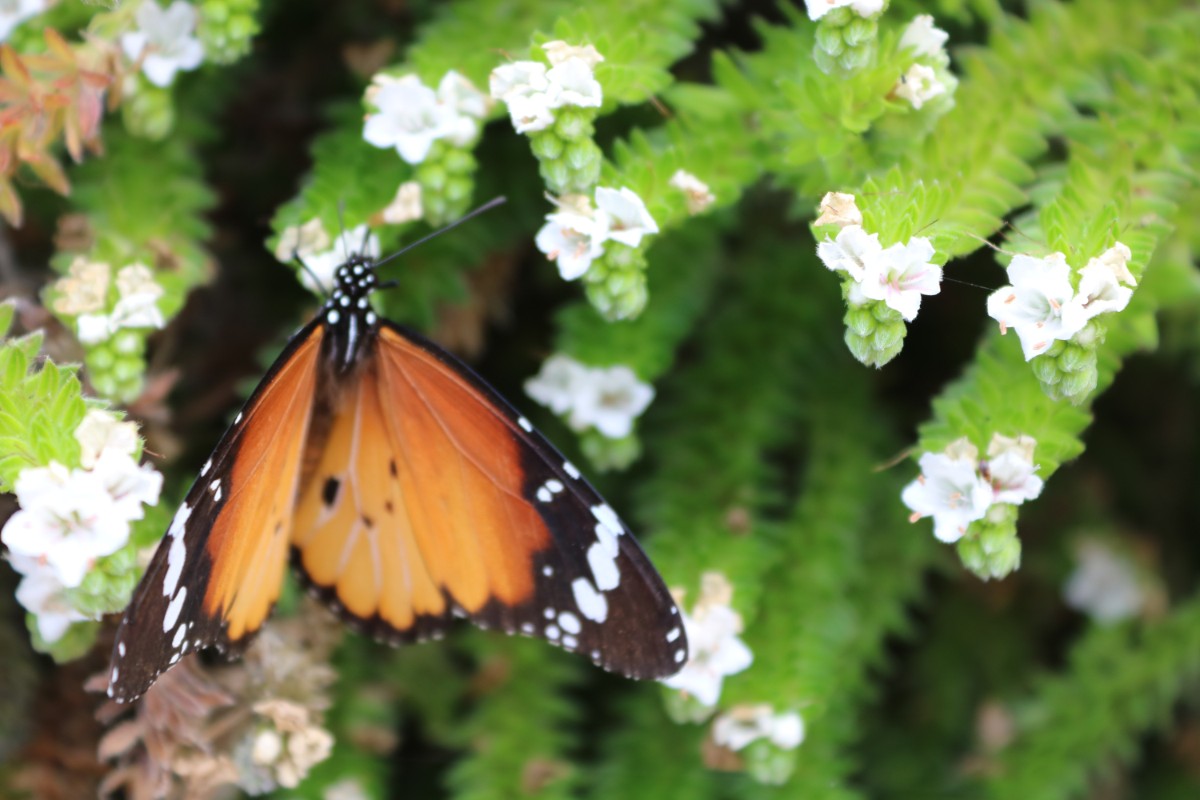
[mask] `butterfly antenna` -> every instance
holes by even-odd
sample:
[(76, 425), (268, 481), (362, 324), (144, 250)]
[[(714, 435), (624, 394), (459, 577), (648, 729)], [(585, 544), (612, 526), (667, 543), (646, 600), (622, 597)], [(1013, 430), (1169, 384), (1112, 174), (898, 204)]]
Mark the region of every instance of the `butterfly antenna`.
[(379, 267), (397, 258), (424, 243), (455, 228), (481, 214), (505, 203), (507, 199), (503, 196), (499, 196), (478, 207), (456, 220), (432, 232), (381, 260), (375, 262), (374, 266)]
[(338, 205), (339, 237), (341, 240), (345, 252), (349, 254), (349, 247), (346, 238), (346, 229), (344, 217), (345, 204), (345, 200), (339, 200)]
[(300, 266), (308, 275), (313, 280), (314, 284), (321, 293), (324, 299), (328, 300), (329, 296), (328, 292), (323, 282), (311, 267), (307, 265), (299, 254), (298, 250), (294, 250), (292, 260)]

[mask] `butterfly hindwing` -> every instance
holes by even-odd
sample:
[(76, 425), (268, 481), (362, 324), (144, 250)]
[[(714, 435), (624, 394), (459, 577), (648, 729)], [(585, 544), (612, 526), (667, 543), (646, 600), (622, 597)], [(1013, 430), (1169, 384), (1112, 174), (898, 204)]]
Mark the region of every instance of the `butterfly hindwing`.
[(411, 640), (438, 635), (452, 616), (467, 617), (484, 627), (537, 636), (586, 655), (605, 668), (634, 677), (657, 677), (675, 672), (686, 656), (686, 645), (676, 607), (653, 567), (617, 516), (582, 477), (532, 426), (466, 366), (418, 335), (385, 323), (364, 355), (352, 385), (343, 392), (313, 478), (302, 490), (293, 541), (293, 560), (310, 583), (347, 619), (382, 639)]
[(210, 645), (232, 653), (238, 651), (260, 627), (278, 598), (287, 557), (287, 540), (314, 401), (323, 329), (312, 323), (294, 337), (225, 434), (185, 498), (136, 591), (116, 635), (108, 693), (119, 701), (138, 697), (164, 671), (189, 652)]

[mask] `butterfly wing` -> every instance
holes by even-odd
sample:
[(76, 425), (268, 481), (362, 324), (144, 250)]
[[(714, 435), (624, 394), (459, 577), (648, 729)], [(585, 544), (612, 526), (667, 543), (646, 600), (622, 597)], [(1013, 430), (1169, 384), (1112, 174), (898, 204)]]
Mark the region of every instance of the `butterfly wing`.
[(227, 652), (238, 651), (261, 626), (279, 596), (309, 426), (315, 403), (323, 327), (315, 322), (298, 332), (261, 382), (200, 472), (152, 559), (118, 629), (111, 665), (109, 695), (122, 702), (138, 698), (165, 671), (191, 650), (214, 645)]
[(440, 635), (451, 616), (467, 617), (479, 625), (538, 637), (588, 656), (604, 668), (636, 678), (655, 678), (675, 673), (686, 659), (687, 648), (678, 610), (654, 568), (615, 513), (557, 450), (471, 370), (435, 345), (397, 326), (382, 326), (350, 386), (343, 391), (330, 433), (310, 479), (301, 491), (293, 537), (293, 561), (314, 588), (345, 619), (383, 640), (408, 641)]

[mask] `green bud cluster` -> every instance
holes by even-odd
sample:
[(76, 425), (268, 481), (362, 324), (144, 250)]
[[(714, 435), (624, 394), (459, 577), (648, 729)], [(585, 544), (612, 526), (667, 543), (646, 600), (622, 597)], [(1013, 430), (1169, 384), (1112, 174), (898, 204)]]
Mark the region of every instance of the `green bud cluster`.
[(1077, 405), (1083, 403), (1097, 387), (1098, 381), (1097, 349), (1105, 341), (1106, 329), (1104, 323), (1093, 320), (1069, 341), (1056, 341), (1042, 354), (1032, 360), (1030, 364), (1045, 393), (1054, 400), (1062, 399)]
[(634, 433), (619, 439), (612, 439), (594, 430), (589, 430), (580, 436), (580, 445), (589, 462), (601, 471), (622, 471), (631, 466), (641, 455), (642, 450), (640, 441)]
[(759, 739), (752, 742), (738, 753), (743, 759), (745, 771), (758, 782), (767, 785), (782, 785), (788, 781), (795, 769), (797, 757), (796, 750), (784, 750), (767, 739)]
[[(843, 319), (846, 326), (845, 342), (856, 359), (867, 366), (881, 367), (893, 359), (901, 351), (907, 330), (903, 317), (883, 301), (869, 300), (861, 305), (850, 305)], [(843, 285), (846, 290), (853, 283), (852, 279)]]
[(87, 347), (85, 361), (89, 381), (98, 395), (121, 403), (129, 403), (138, 397), (142, 390), (146, 366), (144, 357), (146, 330), (122, 329), (111, 338)]
[(126, 97), (121, 107), (123, 123), (128, 131), (139, 138), (157, 141), (164, 139), (172, 130), (175, 122), (175, 112), (172, 94), (169, 88), (157, 87), (140, 75), (136, 79), (135, 88)]
[(415, 170), (415, 178), (420, 185), (423, 216), (433, 226), (444, 225), (460, 217), (468, 211), (474, 188), (474, 174), (478, 164), (470, 149), (456, 146), (444, 140), (434, 142), (426, 158)]
[(555, 194), (589, 193), (599, 180), (603, 157), (599, 147), (593, 140), (596, 109), (571, 107), (557, 109), (555, 123), (547, 129), (530, 134), (531, 149), (539, 162), (540, 173), (548, 189)]
[(819, 69), (827, 74), (851, 73), (861, 69), (871, 62), (874, 55), (878, 34), (877, 20), (863, 18), (848, 7), (841, 7), (828, 12), (817, 24), (813, 58)]
[(1017, 506), (1009, 504), (997, 504), (990, 507), (985, 518), (972, 524), (967, 533), (956, 545), (963, 565), (982, 579), (1002, 578), (1019, 568), (1021, 559), (1021, 543), (1016, 533)]
[(203, 45), (206, 60), (218, 64), (230, 64), (249, 52), (252, 39), (261, 29), (257, 16), (259, 9), (259, 0), (202, 0), (198, 4), (200, 19), (197, 34)]
[(594, 260), (583, 279), (588, 300), (606, 320), (613, 321), (637, 318), (644, 309), (648, 299), (646, 275), (647, 263), (643, 249), (630, 247), (616, 242), (608, 242), (603, 255)]

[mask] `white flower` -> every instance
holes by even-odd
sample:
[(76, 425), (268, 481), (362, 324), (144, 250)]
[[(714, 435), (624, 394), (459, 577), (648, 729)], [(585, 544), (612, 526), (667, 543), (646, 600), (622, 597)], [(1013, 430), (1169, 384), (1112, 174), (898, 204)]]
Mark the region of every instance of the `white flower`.
[(303, 259), (326, 250), (331, 247), (331, 241), (320, 218), (314, 218), (299, 226), (291, 226), (284, 229), (281, 234), (274, 255), (281, 262), (286, 264), (298, 257)]
[(107, 263), (91, 262), (81, 256), (74, 258), (67, 275), (54, 283), (55, 297), (52, 307), (59, 314), (76, 315), (98, 311), (105, 308), (108, 302), (108, 293), (111, 282), (111, 268)]
[(604, 59), (592, 46), (574, 47), (557, 40), (544, 46), (552, 65), (548, 70), (541, 62), (520, 61), (498, 66), (489, 75), (489, 90), (492, 98), (505, 102), (516, 131), (521, 134), (547, 129), (555, 120), (554, 110), (565, 106), (588, 107), (600, 107), (603, 98), (602, 87), (594, 78), (593, 67)]
[(661, 681), (664, 685), (681, 690), (691, 695), (704, 706), (713, 707), (718, 701), (724, 677), (743, 671), (753, 663), (753, 654), (738, 636), (742, 629), (742, 617), (731, 608), (732, 587), (721, 573), (710, 572), (701, 577), (701, 594), (690, 615), (681, 609), (681, 615), (690, 651), (690, 657), (680, 672)]
[(96, 462), (92, 473), (102, 484), (113, 500), (117, 514), (125, 520), (140, 520), (144, 515), (143, 505), (153, 505), (157, 502), (162, 486), (162, 475), (148, 465), (139, 465), (130, 455), (111, 447), (101, 452)]
[(579, 431), (592, 427), (609, 438), (623, 438), (631, 433), (633, 421), (642, 414), (654, 397), (653, 387), (638, 380), (634, 372), (628, 366), (589, 367), (563, 354), (556, 354), (545, 361), (538, 375), (526, 382), (525, 391), (533, 399), (560, 415), (569, 414), (568, 421), (572, 428)]
[(835, 192), (827, 192), (820, 202), (818, 218), (814, 221), (813, 226), (830, 225), (836, 225), (843, 229), (849, 226), (863, 226), (863, 216), (855, 201), (854, 194)]
[[(302, 284), (311, 291), (320, 293), (333, 287), (335, 270), (353, 256), (362, 255), (376, 260), (380, 254), (380, 244), (377, 236), (369, 231), (368, 225), (362, 224), (340, 235), (334, 240), (332, 248), (324, 252), (313, 254), (304, 258), (304, 264), (309, 268), (298, 273)], [(313, 275), (319, 280), (320, 285), (315, 281)]]
[(30, 556), (42, 560), (51, 567), (57, 579), (70, 588), (79, 585), (94, 559), (114, 553), (126, 543), (129, 533), (128, 522), (98, 475), (92, 471), (71, 470), (54, 461), (49, 467), (28, 468), (19, 474), (14, 487), (22, 508), (14, 514), (0, 533), (0, 537), (13, 553)]
[(442, 77), (437, 90), (437, 99), (443, 108), (455, 112), (447, 115), (442, 136), (456, 146), (464, 147), (470, 144), (479, 133), (479, 121), (486, 116), (490, 104), (489, 97), (475, 87), (473, 83), (456, 71), (450, 70)]
[(398, 79), (378, 75), (369, 100), (379, 111), (367, 116), (362, 137), (369, 143), (380, 148), (394, 147), (402, 159), (411, 164), (420, 164), (426, 157), (434, 142), (445, 134), (454, 114), (453, 110), (439, 103), (436, 93), (415, 75), (407, 75)]
[(95, 344), (105, 341), (124, 328), (162, 328), (166, 323), (157, 305), (157, 300), (165, 291), (154, 279), (152, 271), (144, 264), (136, 263), (121, 269), (117, 274), (117, 283), (119, 298), (110, 314), (90, 313), (80, 315), (77, 319), (77, 330), (80, 341), (86, 344)]
[(541, 131), (552, 125), (555, 119), (549, 94), (543, 93), (528, 95), (512, 95), (505, 101), (509, 111), (510, 118), (517, 133), (527, 133)]
[(555, 40), (541, 45), (552, 66), (557, 66), (569, 60), (574, 59), (581, 61), (591, 69), (606, 59), (592, 45), (572, 46), (561, 40)]
[(926, 56), (940, 56), (949, 37), (947, 32), (936, 27), (932, 15), (922, 14), (914, 18), (906, 28), (899, 42), (900, 49), (911, 49), (918, 58)]
[(383, 221), (389, 224), (399, 224), (419, 219), (423, 217), (422, 192), (420, 183), (416, 181), (407, 181), (400, 185), (392, 202), (382, 210), (381, 214)]
[(946, 92), (946, 86), (939, 80), (933, 68), (923, 64), (915, 63), (903, 74), (893, 88), (892, 92), (896, 97), (908, 101), (915, 109), (919, 109), (928, 101)]
[(525, 392), (538, 403), (549, 408), (557, 415), (565, 414), (575, 403), (575, 396), (587, 377), (587, 367), (574, 359), (563, 354), (555, 354), (544, 361), (538, 375), (527, 380), (524, 385)]
[(557, 92), (551, 94), (557, 101), (553, 107), (569, 106), (584, 107), (599, 107), (602, 103), (603, 95), (601, 85), (594, 77), (592, 67), (586, 62), (577, 58), (571, 58), (551, 68), (546, 75), (551, 87), (557, 87)]
[(734, 751), (739, 751), (758, 739), (766, 738), (781, 749), (792, 750), (804, 740), (804, 722), (796, 711), (775, 714), (771, 706), (766, 704), (749, 705), (741, 703), (716, 717), (712, 727), (713, 739), (715, 743)]
[(649, 385), (638, 380), (634, 372), (627, 366), (617, 365), (606, 368), (593, 368), (588, 370), (580, 391), (574, 394), (573, 406), (568, 422), (574, 430), (581, 430), (592, 427), (608, 438), (623, 438), (631, 433), (634, 420), (642, 414), (654, 398), (654, 389)]
[(878, 14), (883, 8), (884, 0), (805, 0), (809, 17), (813, 20), (818, 20), (834, 9), (849, 6), (854, 12), (863, 17), (869, 17)]
[(513, 96), (527, 96), (546, 92), (549, 86), (546, 65), (539, 62), (529, 61), (518, 61), (496, 67), (489, 75), (489, 90), (492, 97), (507, 103)]
[(138, 446), (138, 428), (135, 422), (122, 422), (111, 412), (93, 408), (87, 412), (73, 434), (81, 446), (81, 466), (86, 469), (92, 469), (103, 452), (110, 451), (132, 456)]
[[(25, 575), (16, 589), (16, 599), (24, 608), (35, 616), (39, 634), (42, 640), (50, 645), (62, 637), (72, 623), (87, 620), (86, 616), (71, 605), (65, 593), (65, 587), (51, 569), (41, 567), (34, 562), (28, 564), (25, 569), (17, 569)], [(14, 558), (14, 568), (18, 564)]]
[(535, 236), (535, 244), (550, 260), (555, 261), (564, 280), (574, 280), (585, 274), (591, 266), (592, 261), (604, 253), (603, 243), (608, 237), (608, 219), (606, 214), (598, 214), (591, 209), (586, 197), (570, 196), (560, 199), (560, 211), (547, 214), (546, 223)]
[(1141, 610), (1147, 598), (1133, 563), (1099, 540), (1090, 539), (1080, 542), (1076, 549), (1077, 564), (1063, 588), (1065, 603), (1101, 622), (1113, 622), (1133, 616)]
[(489, 76), (489, 88), (492, 98), (505, 102), (516, 132), (525, 133), (543, 130), (554, 123), (553, 108), (557, 107), (557, 87), (552, 88), (547, 75), (547, 67), (540, 62), (520, 61), (502, 65), (494, 69)]
[(177, 0), (164, 10), (153, 0), (147, 0), (138, 7), (135, 18), (139, 29), (121, 35), (121, 44), (128, 58), (135, 60), (142, 58), (142, 69), (149, 81), (159, 87), (167, 87), (173, 82), (176, 72), (193, 70), (201, 64), (204, 55), (202, 43), (193, 35), (197, 20), (196, 8), (183, 0)]
[(6, 41), (14, 28), (26, 19), (41, 13), (46, 9), (46, 0), (1, 0), (0, 5), (0, 42)]
[(597, 209), (607, 215), (607, 238), (632, 247), (637, 247), (645, 235), (657, 233), (659, 229), (642, 200), (636, 193), (624, 186), (619, 190), (607, 187), (599, 187), (594, 191)]
[(877, 257), (883, 251), (876, 234), (867, 234), (860, 225), (852, 224), (845, 227), (838, 233), (836, 239), (831, 240), (827, 237), (825, 242), (818, 244), (817, 254), (827, 268), (832, 271), (843, 271), (856, 281), (862, 281), (866, 272), (866, 265)]
[(1129, 304), (1136, 282), (1126, 266), (1131, 254), (1127, 247), (1119, 242), (1098, 257), (1090, 259), (1086, 267), (1080, 270), (1080, 280), (1075, 296), (1064, 312), (1064, 318), (1077, 324), (1080, 329), (1092, 318), (1100, 314), (1121, 311)]
[(993, 437), (988, 449), (988, 459), (982, 466), (982, 471), (992, 486), (995, 503), (1019, 505), (1040, 495), (1045, 482), (1034, 474), (1038, 468), (1033, 462), (1036, 440), (1026, 435), (1010, 438), (997, 433)]
[(866, 262), (861, 284), (863, 295), (870, 299), (883, 301), (887, 306), (900, 313), (906, 321), (912, 321), (918, 313), (922, 295), (934, 295), (939, 293), (943, 269), (929, 262), (934, 254), (934, 249), (928, 238), (914, 237), (906, 244), (896, 243), (876, 254)]
[(993, 488), (979, 475), (977, 453), (964, 438), (952, 443), (944, 453), (925, 452), (918, 460), (922, 475), (903, 489), (901, 501), (912, 510), (911, 522), (930, 515), (934, 518), (934, 534), (940, 541), (951, 543), (961, 538), (970, 522), (983, 518), (993, 501)]
[(1010, 328), (1014, 329), (1020, 339), (1026, 362), (1042, 353), (1055, 339), (1068, 340), (1087, 323), (1080, 314), (1064, 313), (1075, 296), (1070, 281), (1070, 269), (1062, 253), (1054, 253), (1044, 258), (1036, 258), (1022, 254), (1014, 257), (1008, 269), (1008, 276), (1012, 285), (1004, 287), (990, 295), (987, 301), (988, 314), (999, 322), (1003, 334)]
[(673, 175), (667, 185), (684, 192), (686, 205), (689, 214), (694, 215), (703, 211), (714, 203), (716, 198), (705, 183), (700, 180), (694, 175), (680, 168)]

